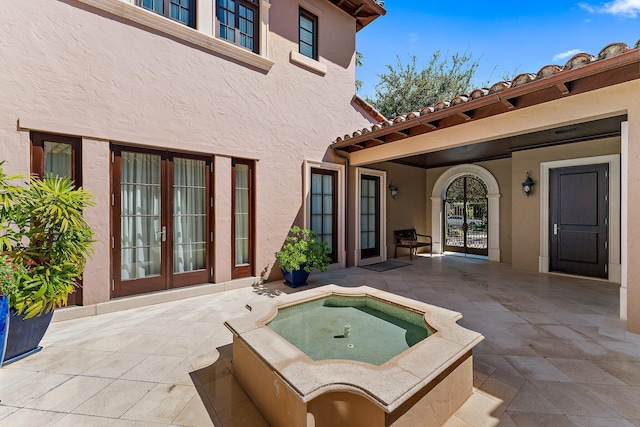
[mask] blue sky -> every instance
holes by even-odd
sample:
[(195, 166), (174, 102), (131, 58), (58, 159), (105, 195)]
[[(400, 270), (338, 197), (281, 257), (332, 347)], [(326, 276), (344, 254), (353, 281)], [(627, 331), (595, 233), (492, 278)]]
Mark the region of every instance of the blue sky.
[(418, 65), (425, 65), (434, 51), (439, 50), (443, 53), (470, 52), (481, 61), (475, 78), (478, 84), (487, 81), (496, 82), (500, 80), (504, 72), (535, 73), (544, 65), (553, 64), (564, 65), (569, 58), (579, 51), (596, 55), (606, 45), (613, 42), (623, 42), (632, 47), (640, 37), (640, 0), (616, 0), (605, 2), (596, 0), (574, 1), (563, 0), (530, 2), (499, 1), (425, 1), (387, 0), (384, 5), (388, 13), (357, 33), (357, 50), (364, 55), (364, 66), (357, 69), (357, 78), (363, 81), (363, 87), (358, 93), (362, 96), (373, 96), (378, 74), (386, 72), (386, 64), (396, 64), (396, 55), (406, 64), (410, 54), (416, 56)]

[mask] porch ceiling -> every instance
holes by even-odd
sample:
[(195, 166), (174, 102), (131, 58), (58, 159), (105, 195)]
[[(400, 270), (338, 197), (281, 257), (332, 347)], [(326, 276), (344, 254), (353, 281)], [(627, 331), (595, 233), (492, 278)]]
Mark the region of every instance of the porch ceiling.
[[(489, 88), (475, 89), (469, 94), (461, 94), (449, 101), (440, 101), (419, 111), (411, 112), (337, 138), (330, 148), (350, 153), (399, 141), (405, 141), (410, 144), (412, 137), (466, 124), (510, 112), (638, 79), (640, 79), (640, 39), (632, 49), (624, 43), (614, 43), (603, 48), (597, 57), (582, 52), (574, 56), (563, 67), (556, 65), (545, 66), (535, 74), (520, 74), (510, 82), (497, 82)], [(414, 156), (409, 159), (421, 167), (432, 167), (456, 162), (463, 158), (467, 161), (503, 157), (515, 149), (522, 149), (528, 145), (529, 137), (515, 137), (489, 144), (484, 143), (455, 149), (449, 149), (436, 155), (429, 154), (430, 158), (435, 157), (431, 165), (424, 155)], [(608, 121), (576, 126), (576, 132), (556, 133), (557, 129), (531, 134), (537, 138), (532, 144), (569, 142), (573, 139), (607, 134), (620, 119)]]
[(524, 134), (483, 143), (479, 143), (392, 160), (395, 163), (428, 169), (438, 167), (449, 166), (464, 163), (476, 162), (510, 157), (513, 151), (557, 145), (620, 135), (621, 122), (626, 120), (626, 115), (622, 115), (604, 119), (591, 121), (552, 129)]

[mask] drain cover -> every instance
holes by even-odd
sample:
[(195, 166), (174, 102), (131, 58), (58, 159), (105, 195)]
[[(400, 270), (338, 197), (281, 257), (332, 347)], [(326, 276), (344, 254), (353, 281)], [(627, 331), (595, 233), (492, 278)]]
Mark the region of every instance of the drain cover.
[(347, 348), (352, 349), (354, 348), (354, 344), (347, 344)]

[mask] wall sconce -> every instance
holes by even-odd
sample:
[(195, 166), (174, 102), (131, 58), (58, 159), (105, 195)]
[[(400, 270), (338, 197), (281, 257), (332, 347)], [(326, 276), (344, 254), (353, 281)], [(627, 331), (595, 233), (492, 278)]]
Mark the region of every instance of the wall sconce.
[(535, 184), (531, 177), (529, 172), (527, 172), (525, 181), (522, 184), (522, 190), (523, 192), (527, 197), (531, 195), (533, 191), (533, 188)]
[(398, 188), (394, 183), (390, 183), (388, 187), (389, 191), (390, 190), (392, 198), (396, 199), (398, 192)]

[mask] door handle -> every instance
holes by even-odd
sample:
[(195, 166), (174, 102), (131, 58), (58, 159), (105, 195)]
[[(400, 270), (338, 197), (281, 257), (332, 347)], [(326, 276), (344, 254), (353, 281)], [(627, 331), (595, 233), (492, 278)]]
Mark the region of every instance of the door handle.
[(557, 235), (558, 233), (559, 228), (557, 224), (554, 224), (554, 235)]
[(166, 226), (162, 226), (162, 230), (160, 231), (156, 231), (156, 235), (160, 234), (162, 235), (161, 238), (162, 242), (165, 242), (166, 240)]

